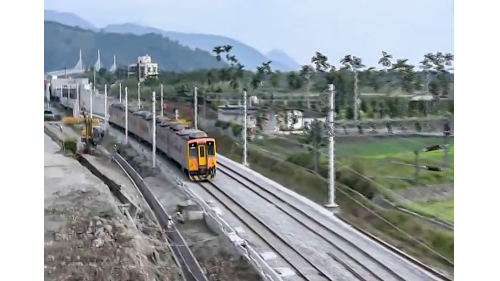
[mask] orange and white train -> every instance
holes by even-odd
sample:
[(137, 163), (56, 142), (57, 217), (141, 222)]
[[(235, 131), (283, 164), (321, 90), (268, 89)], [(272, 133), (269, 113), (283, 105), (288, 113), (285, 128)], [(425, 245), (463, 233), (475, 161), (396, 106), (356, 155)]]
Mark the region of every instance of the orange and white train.
[[(129, 135), (133, 136), (143, 142), (152, 145), (152, 126), (156, 126), (157, 140), (156, 138), (157, 151), (164, 154), (179, 165), (192, 181), (202, 181), (214, 178), (216, 174), (217, 166), (217, 157), (216, 142), (214, 138), (210, 137), (203, 131), (196, 129), (190, 128), (182, 122), (159, 117), (156, 118), (156, 124), (152, 124), (152, 114), (151, 112), (129, 107), (128, 110), (128, 127)], [(125, 106), (119, 103), (113, 104), (109, 107), (109, 123), (114, 126), (125, 131)]]

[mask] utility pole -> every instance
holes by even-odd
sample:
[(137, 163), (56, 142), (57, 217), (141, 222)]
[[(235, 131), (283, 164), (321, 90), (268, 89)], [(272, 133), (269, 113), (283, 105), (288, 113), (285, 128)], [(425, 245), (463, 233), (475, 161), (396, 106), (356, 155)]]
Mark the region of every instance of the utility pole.
[(90, 95), (90, 117), (92, 121), (93, 118), (93, 93), (91, 90)]
[(125, 87), (125, 144), (128, 144), (128, 89), (129, 88)]
[(247, 161), (247, 92), (245, 91), (243, 93), (243, 97), (244, 101), (243, 102), (244, 110), (243, 130), (243, 165), (248, 167), (249, 165)]
[(198, 106), (197, 91), (197, 87), (194, 87), (194, 128), (197, 129), (198, 129)]
[(419, 174), (421, 169), (422, 169), (435, 172), (439, 172), (443, 171), (443, 168), (437, 166), (421, 165), (420, 166), (419, 159), (420, 153), (430, 152), (432, 151), (443, 150), (445, 145), (441, 145), (437, 144), (439, 145), (433, 145), (420, 149), (415, 150), (414, 153), (415, 155), (415, 159), (414, 163), (415, 171), (414, 178), (415, 184), (418, 184), (420, 179)]
[(107, 104), (108, 100), (107, 95), (107, 84), (105, 84), (104, 93), (104, 125), (104, 129), (107, 130), (108, 120), (108, 108)]
[(155, 168), (156, 166), (156, 94), (154, 90), (152, 93), (152, 115), (153, 113), (152, 120), (152, 167)]
[(443, 131), (443, 137), (444, 135), (443, 141), (444, 139), (443, 146), (444, 153), (443, 156), (443, 168), (447, 169), (448, 168), (450, 167), (449, 160), (449, 138), (451, 134), (451, 130), (450, 121), (447, 117), (444, 122)]
[(119, 102), (122, 103), (122, 85), (120, 82), (119, 87)]
[(141, 91), (140, 84), (142, 83), (138, 82), (138, 96), (137, 94), (138, 102), (138, 107), (141, 108), (141, 100), (140, 95), (141, 97), (141, 93), (140, 89)]
[(161, 117), (164, 117), (164, 103), (163, 96), (164, 98), (163, 93), (163, 84), (161, 84), (160, 87), (160, 97), (161, 109), (160, 107), (161, 114), (160, 112)]
[(334, 137), (335, 131), (335, 89), (334, 84), (328, 84), (329, 106), (329, 111), (327, 129), (326, 131), (329, 139), (328, 156), (329, 171), (328, 182), (328, 200), (324, 207), (335, 209), (339, 207), (335, 201), (335, 135)]
[(77, 82), (76, 89), (76, 97), (78, 106), (78, 110), (80, 113), (81, 105), (81, 101), (79, 89), (79, 85)]

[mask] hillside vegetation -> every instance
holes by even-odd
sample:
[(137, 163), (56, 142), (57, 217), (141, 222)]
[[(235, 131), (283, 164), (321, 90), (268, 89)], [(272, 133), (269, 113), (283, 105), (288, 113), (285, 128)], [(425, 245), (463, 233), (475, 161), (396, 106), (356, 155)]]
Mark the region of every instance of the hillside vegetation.
[[(194, 50), (197, 48), (211, 53), (213, 46), (229, 44), (235, 47), (235, 53), (240, 59), (243, 64), (249, 68), (254, 68), (260, 65), (261, 62), (269, 59), (274, 61), (273, 68), (282, 71), (300, 70), (300, 65), (282, 51), (272, 50), (266, 55), (251, 46), (229, 37), (211, 34), (189, 33), (162, 30), (157, 28), (130, 23), (124, 23), (120, 24), (115, 24), (107, 25), (100, 30), (102, 32), (126, 34), (143, 35), (150, 33), (159, 34), (188, 47)], [(97, 27), (75, 14), (44, 10), (44, 17), (46, 21), (51, 21), (74, 27), (79, 27), (95, 31), (99, 30)]]
[(199, 69), (210, 69), (223, 67), (224, 63), (216, 61), (211, 53), (198, 49), (194, 50), (156, 34), (139, 35), (96, 32), (75, 27), (66, 26), (55, 22), (44, 21), (44, 70), (47, 71), (73, 68), (77, 62), (80, 48), (82, 52), (85, 67), (93, 66), (97, 58), (97, 49), (101, 51), (101, 61), (105, 67), (112, 65), (113, 55), (116, 55), (117, 65), (124, 65), (136, 62), (138, 56), (148, 54), (159, 64), (160, 68), (170, 71), (191, 71)]

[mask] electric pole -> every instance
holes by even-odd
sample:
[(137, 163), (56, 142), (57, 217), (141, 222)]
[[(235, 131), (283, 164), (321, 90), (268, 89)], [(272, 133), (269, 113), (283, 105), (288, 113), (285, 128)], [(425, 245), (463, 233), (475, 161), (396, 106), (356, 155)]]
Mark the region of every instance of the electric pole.
[(154, 90), (152, 93), (152, 115), (153, 113), (152, 120), (152, 167), (155, 168), (156, 166), (156, 94)]
[(197, 129), (198, 129), (198, 106), (197, 91), (197, 87), (194, 87), (194, 128)]
[(244, 116), (243, 125), (243, 165), (248, 167), (249, 165), (247, 161), (247, 93), (245, 90), (243, 93), (243, 100), (244, 98), (243, 105), (243, 114)]
[(122, 85), (120, 82), (119, 87), (119, 102), (122, 103)]
[(93, 118), (93, 93), (91, 90), (90, 95), (90, 117), (92, 121)]
[(161, 117), (164, 117), (164, 102), (163, 97), (164, 99), (163, 92), (163, 84), (161, 84), (160, 87), (160, 99), (161, 107), (160, 109), (161, 113)]
[(107, 130), (108, 118), (108, 108), (107, 104), (108, 100), (107, 95), (107, 84), (105, 84), (104, 93), (104, 125), (104, 129)]
[(77, 99), (78, 110), (76, 116), (73, 117), (78, 117), (80, 113), (81, 109), (81, 101), (79, 89), (79, 84), (77, 83), (76, 93)]
[(334, 84), (328, 84), (329, 111), (327, 129), (326, 131), (329, 139), (328, 156), (329, 171), (328, 175), (328, 200), (325, 207), (330, 208), (337, 208), (338, 206), (335, 200), (335, 140), (334, 136), (335, 132), (335, 89)]
[(128, 144), (128, 89), (129, 88), (125, 87), (125, 144)]

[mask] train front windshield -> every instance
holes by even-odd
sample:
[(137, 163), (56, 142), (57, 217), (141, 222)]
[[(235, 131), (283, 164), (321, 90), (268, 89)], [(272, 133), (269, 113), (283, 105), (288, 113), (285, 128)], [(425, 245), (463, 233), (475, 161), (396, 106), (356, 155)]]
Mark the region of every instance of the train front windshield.
[(214, 156), (215, 154), (215, 145), (214, 141), (208, 141), (206, 142), (207, 148), (207, 155), (210, 156)]
[(191, 143), (190, 146), (189, 153), (189, 157), (193, 159), (197, 159), (198, 157), (198, 151), (196, 143)]

